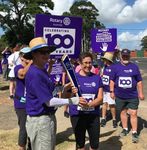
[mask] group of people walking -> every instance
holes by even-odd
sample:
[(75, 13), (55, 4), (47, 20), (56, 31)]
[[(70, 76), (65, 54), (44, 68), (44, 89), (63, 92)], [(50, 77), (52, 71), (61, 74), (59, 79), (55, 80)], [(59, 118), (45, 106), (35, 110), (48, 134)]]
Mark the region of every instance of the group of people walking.
[[(120, 134), (120, 138), (127, 135), (129, 131), (127, 123), (128, 119), (129, 114), (132, 128), (132, 142), (138, 142), (137, 125), (137, 112), (139, 103), (139, 99), (144, 100), (142, 78), (138, 66), (130, 61), (130, 51), (127, 49), (123, 49), (120, 53), (120, 61), (114, 64), (114, 53), (110, 52), (105, 52), (104, 56), (101, 58), (104, 63), (103, 69), (96, 73), (92, 72), (93, 64), (93, 56), (90, 52), (85, 52), (80, 55), (79, 60), (80, 69), (75, 73), (81, 94), (81, 98), (76, 96), (78, 89), (71, 84), (65, 84), (61, 96), (55, 97), (53, 94), (55, 84), (51, 81), (49, 73), (45, 67), (46, 63), (48, 63), (49, 55), (56, 49), (53, 45), (49, 46), (42, 37), (38, 37), (31, 40), (28, 46), (21, 49), (19, 53), (19, 57), (21, 61), (20, 65), (16, 65), (14, 69), (16, 85), (14, 97), (14, 103), (20, 129), (19, 132), (19, 138), (18, 142), (20, 150), (26, 150), (27, 138), (29, 142), (28, 150), (54, 150), (56, 143), (56, 120), (55, 113), (58, 106), (68, 105), (70, 119), (75, 137), (76, 145), (76, 150), (85, 150), (85, 142), (86, 130), (88, 133), (91, 150), (98, 150), (99, 148), (100, 126), (105, 127), (107, 121), (106, 118), (108, 108), (110, 109), (112, 116), (112, 127), (117, 128), (118, 121), (116, 115), (116, 114), (120, 115), (120, 119), (122, 126), (122, 131)], [(102, 118), (100, 121), (100, 107), (102, 104)], [(69, 89), (70, 91), (70, 97), (69, 94)]]

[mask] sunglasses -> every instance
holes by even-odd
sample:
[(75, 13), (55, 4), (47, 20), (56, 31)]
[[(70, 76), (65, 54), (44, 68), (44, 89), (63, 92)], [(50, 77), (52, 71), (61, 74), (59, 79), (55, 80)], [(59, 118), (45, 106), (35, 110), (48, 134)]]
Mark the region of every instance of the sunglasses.
[(49, 55), (51, 53), (48, 51), (39, 50), (41, 51), (37, 51), (42, 55)]

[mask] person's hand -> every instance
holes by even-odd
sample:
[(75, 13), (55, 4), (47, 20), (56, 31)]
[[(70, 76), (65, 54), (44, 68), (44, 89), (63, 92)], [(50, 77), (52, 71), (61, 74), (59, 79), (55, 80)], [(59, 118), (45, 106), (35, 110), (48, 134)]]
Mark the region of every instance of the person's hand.
[(102, 43), (102, 46), (104, 46), (99, 48), (104, 52), (107, 51), (108, 45), (107, 43)]
[(79, 106), (84, 107), (89, 107), (88, 104), (88, 102), (84, 99), (86, 98), (80, 97), (79, 98)]
[(55, 60), (53, 59), (48, 59), (49, 66), (52, 66), (55, 62)]
[(67, 91), (72, 88), (72, 85), (70, 81), (68, 84), (67, 82), (64, 86), (64, 91)]
[(69, 94), (68, 90), (70, 90), (72, 86), (71, 82), (68, 83), (63, 86), (62, 92), (62, 96), (60, 97), (64, 98), (68, 98), (71, 97), (71, 93)]
[(139, 93), (138, 96), (140, 100), (144, 100), (145, 98), (143, 93)]
[(78, 89), (74, 86), (72, 86), (72, 92), (73, 94), (77, 94), (78, 93)]
[(28, 64), (32, 64), (33, 62), (33, 60), (26, 60), (27, 65)]
[(112, 92), (111, 91), (110, 96), (113, 100), (115, 100), (115, 96), (114, 92)]

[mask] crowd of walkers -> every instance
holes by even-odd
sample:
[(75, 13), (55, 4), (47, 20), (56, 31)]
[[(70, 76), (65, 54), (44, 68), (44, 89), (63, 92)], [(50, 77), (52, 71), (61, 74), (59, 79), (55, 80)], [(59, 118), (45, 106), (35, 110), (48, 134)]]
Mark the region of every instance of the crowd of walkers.
[[(52, 68), (53, 61), (49, 61), (49, 56), (56, 48), (54, 45), (48, 46), (45, 40), (41, 37), (38, 37), (31, 40), (28, 46), (26, 45), (20, 46), (18, 43), (12, 53), (7, 47), (2, 53), (3, 57), (2, 65), (3, 69), (3, 78), (10, 81), (10, 98), (14, 100), (14, 106), (18, 120), (19, 130), (18, 142), (19, 150), (54, 150), (56, 143), (56, 118), (55, 114), (59, 106), (64, 106), (64, 111), (63, 115), (66, 117), (70, 117), (71, 125), (75, 136), (76, 150), (85, 150), (85, 146), (86, 130), (89, 135), (90, 150), (98, 150), (99, 148), (100, 127), (105, 127), (107, 124), (107, 113), (109, 109), (112, 117), (112, 128), (118, 128), (118, 122), (120, 122), (122, 127), (122, 131), (119, 136), (121, 138), (129, 133), (128, 124), (128, 114), (130, 117), (132, 137), (132, 142), (135, 143), (139, 141), (139, 136), (137, 132), (138, 129), (137, 124), (137, 113), (139, 104), (139, 100), (144, 100), (143, 87), (142, 78), (138, 66), (130, 61), (130, 52), (127, 48), (121, 51), (109, 52), (105, 52), (103, 56), (99, 59), (89, 52), (81, 53), (77, 61), (71, 59), (79, 87), (79, 88), (73, 86), (68, 77), (65, 69), (63, 67), (63, 73), (61, 81), (56, 77), (56, 82), (53, 82), (50, 75)], [(77, 95), (78, 89), (80, 90), (82, 96), (78, 97)], [(44, 67), (49, 63), (48, 68)]]

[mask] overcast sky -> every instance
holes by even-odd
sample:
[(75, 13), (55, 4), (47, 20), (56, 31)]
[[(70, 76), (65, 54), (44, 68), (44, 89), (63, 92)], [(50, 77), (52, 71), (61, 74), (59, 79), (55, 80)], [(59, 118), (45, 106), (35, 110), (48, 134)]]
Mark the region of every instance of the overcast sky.
[[(98, 20), (100, 20), (106, 27), (111, 28), (117, 28), (118, 38), (118, 44), (120, 48), (139, 49), (140, 49), (140, 41), (146, 34), (147, 36), (147, 0), (88, 0), (90, 1), (94, 4), (99, 11), (99, 15)], [(53, 14), (57, 15), (61, 15), (64, 11), (68, 11), (72, 4), (73, 4), (74, 0), (61, 0), (63, 1), (57, 0), (53, 0), (53, 1), (55, 5), (54, 9)]]

